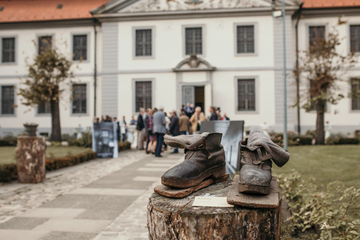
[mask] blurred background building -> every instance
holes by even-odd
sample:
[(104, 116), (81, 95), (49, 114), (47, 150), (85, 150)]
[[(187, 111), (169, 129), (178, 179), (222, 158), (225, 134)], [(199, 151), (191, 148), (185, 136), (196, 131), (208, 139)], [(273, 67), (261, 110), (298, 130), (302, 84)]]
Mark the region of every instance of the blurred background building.
[[(62, 133), (74, 133), (76, 127), (91, 126), (94, 116), (107, 115), (120, 118), (125, 115), (128, 121), (142, 107), (164, 106), (166, 111), (180, 109), (181, 105), (189, 103), (202, 107), (207, 115), (209, 106), (218, 106), (232, 120), (244, 120), (248, 128), (266, 125), (270, 131), (282, 132), (283, 126), (283, 61), (282, 18), (273, 18), (273, 8), (281, 6), (281, 1), (260, 0), (67, 0), (0, 1), (0, 100), (0, 135), (15, 134), (23, 130), (22, 123), (34, 122), (39, 124), (39, 133), (50, 133), (51, 123), (49, 105), (45, 104), (29, 111), (21, 102), (20, 97), (16, 95), (16, 89), (27, 74), (26, 61), (30, 61), (44, 47), (56, 47), (74, 61), (74, 71), (77, 81), (61, 101), (61, 121)], [(296, 97), (296, 86), (293, 71), (296, 61), (296, 49), (306, 50), (315, 33), (325, 36), (338, 21), (340, 14), (348, 22), (338, 28), (343, 41), (339, 49), (343, 54), (352, 51), (360, 52), (360, 1), (340, 0), (286, 0), (286, 49), (288, 72), (288, 106), (293, 105)], [(325, 118), (332, 127), (332, 132), (353, 132), (360, 129), (360, 99), (343, 99), (338, 105), (328, 106)], [(299, 122), (303, 133), (310, 129), (315, 129), (315, 111), (307, 113), (301, 109), (299, 120), (296, 108), (288, 108), (288, 129), (296, 132)], [(348, 73), (348, 78), (360, 78), (360, 63)], [(345, 81), (341, 88), (348, 91), (352, 87)]]

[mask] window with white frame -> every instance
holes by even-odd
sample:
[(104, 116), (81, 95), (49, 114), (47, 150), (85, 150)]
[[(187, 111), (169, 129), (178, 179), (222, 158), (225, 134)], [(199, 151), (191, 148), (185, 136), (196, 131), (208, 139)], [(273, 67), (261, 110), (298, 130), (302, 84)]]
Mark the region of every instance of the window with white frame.
[(15, 94), (14, 86), (1, 86), (1, 114), (4, 115), (13, 115), (14, 113)]
[(203, 38), (202, 27), (188, 27), (186, 28), (185, 29), (185, 55), (202, 55), (203, 53)]
[(310, 52), (313, 52), (322, 47), (321, 45), (322, 45), (325, 39), (325, 26), (309, 26), (309, 48)]
[(74, 114), (83, 114), (87, 113), (87, 85), (85, 84), (73, 84), (73, 93), (72, 112)]
[(87, 60), (87, 39), (87, 35), (85, 34), (81, 35), (73, 35), (73, 60), (78, 61), (82, 61)]
[(47, 50), (48, 49), (52, 47), (52, 36), (39, 36), (38, 39), (39, 40), (38, 43), (38, 54), (40, 54)]
[(46, 102), (41, 104), (38, 106), (38, 114), (49, 114), (51, 113), (51, 109), (50, 102)]
[(237, 26), (236, 30), (237, 32), (237, 52), (238, 54), (247, 53), (255, 53), (255, 42), (254, 25), (246, 25), (242, 26)]
[(237, 82), (237, 110), (240, 111), (255, 111), (256, 109), (255, 86), (255, 79), (238, 79)]
[(353, 78), (352, 80), (351, 78), (351, 90), (354, 95), (351, 100), (351, 109), (354, 110), (360, 110), (360, 96), (359, 98), (360, 92), (360, 79)]
[(14, 63), (15, 61), (15, 39), (14, 37), (10, 37), (8, 38), (3, 38), (1, 39), (2, 43), (2, 56), (1, 62), (4, 63)]
[(152, 82), (150, 81), (136, 81), (135, 84), (135, 95), (136, 107), (135, 111), (138, 112), (140, 108), (152, 108)]
[(351, 52), (360, 52), (360, 25), (350, 25), (350, 48)]
[(136, 29), (135, 32), (135, 55), (136, 57), (147, 56), (152, 56), (152, 29)]

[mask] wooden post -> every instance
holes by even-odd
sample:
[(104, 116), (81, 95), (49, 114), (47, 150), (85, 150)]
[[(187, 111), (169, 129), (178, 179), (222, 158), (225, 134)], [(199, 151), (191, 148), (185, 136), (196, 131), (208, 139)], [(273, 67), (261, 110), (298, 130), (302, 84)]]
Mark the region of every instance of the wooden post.
[(192, 207), (195, 196), (209, 196), (226, 197), (233, 180), (229, 180), (208, 187), (196, 192), (185, 198), (179, 199), (173, 199), (162, 196), (154, 192), (149, 200), (147, 217), (149, 232), (149, 239), (154, 240), (162, 239), (173, 240), (207, 240), (214, 239), (218, 240), (225, 239), (230, 240), (241, 239), (256, 240), (254, 239), (265, 240), (276, 240), (280, 239), (280, 212), (281, 204), (276, 208), (247, 208), (236, 206), (231, 208), (209, 207)]
[(43, 137), (38, 137), (22, 136), (18, 138), (17, 147), (16, 151), (17, 157), (17, 163), (18, 181), (21, 183), (36, 183), (43, 182), (45, 178), (45, 154), (46, 146)]

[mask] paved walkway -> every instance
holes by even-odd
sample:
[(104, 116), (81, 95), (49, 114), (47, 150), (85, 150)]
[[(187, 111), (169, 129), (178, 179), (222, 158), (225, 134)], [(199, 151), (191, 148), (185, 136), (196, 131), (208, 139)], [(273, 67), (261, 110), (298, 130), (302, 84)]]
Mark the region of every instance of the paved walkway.
[(21, 184), (11, 184), (0, 187), (0, 240), (39, 240), (83, 240), (94, 239), (98, 240), (133, 239), (148, 239), (148, 235), (146, 223), (146, 206), (149, 198), (153, 191), (153, 187), (159, 184), (161, 174), (179, 161), (180, 155), (173, 155), (165, 153), (163, 158), (156, 158), (152, 155), (147, 155), (142, 151), (133, 150), (121, 153), (117, 159), (105, 159), (97, 160), (48, 174), (45, 183), (33, 185)]

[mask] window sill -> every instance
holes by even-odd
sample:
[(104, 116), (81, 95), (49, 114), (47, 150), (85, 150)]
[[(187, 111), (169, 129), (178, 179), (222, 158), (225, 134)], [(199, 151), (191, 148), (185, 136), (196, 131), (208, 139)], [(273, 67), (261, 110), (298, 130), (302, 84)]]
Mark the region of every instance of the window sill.
[(155, 56), (134, 56), (133, 59), (136, 60), (153, 59), (155, 58)]
[(0, 66), (14, 66), (18, 65), (17, 62), (2, 62), (1, 61)]
[(37, 113), (36, 112), (35, 117), (47, 117), (51, 116), (51, 113)]
[(82, 63), (90, 63), (90, 60), (81, 60), (83, 61), (77, 60), (72, 60), (73, 63), (81, 64)]
[(245, 111), (236, 111), (235, 114), (259, 114), (259, 111), (254, 110), (256, 111), (247, 111), (243, 110)]
[(235, 53), (235, 57), (251, 57), (258, 56), (258, 54), (256, 53)]
[(89, 116), (89, 113), (71, 113), (70, 116), (72, 117), (76, 117)]
[(360, 113), (360, 109), (356, 110), (350, 110), (350, 112), (348, 113), (359, 114)]
[(0, 114), (0, 117), (17, 117), (16, 114)]

